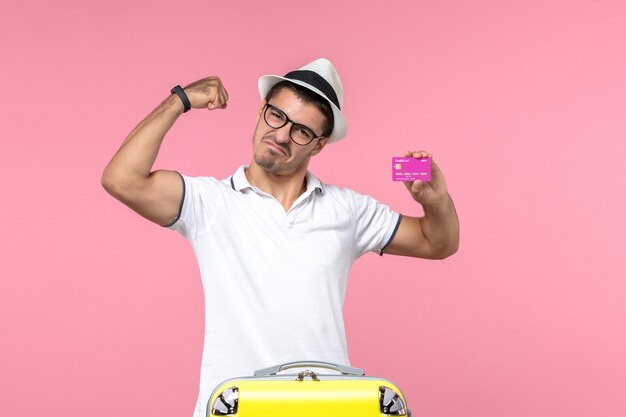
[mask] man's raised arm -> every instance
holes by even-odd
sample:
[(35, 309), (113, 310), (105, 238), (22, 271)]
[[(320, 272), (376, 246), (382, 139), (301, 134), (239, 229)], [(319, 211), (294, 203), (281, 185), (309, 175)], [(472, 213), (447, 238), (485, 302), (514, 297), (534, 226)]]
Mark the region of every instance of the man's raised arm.
[[(397, 231), (384, 253), (431, 259), (443, 259), (452, 255), (458, 250), (460, 234), (458, 217), (453, 202), (449, 195), (443, 174), (435, 162), (431, 160), (432, 180), (428, 182), (417, 181), (404, 183), (415, 201), (422, 205), (424, 212), (424, 217), (415, 217), (403, 216)], [(409, 152), (404, 153), (404, 157), (411, 156), (416, 158), (433, 157), (427, 151)]]
[[(163, 140), (166, 134), (184, 110), (183, 102), (176, 93), (167, 98), (141, 122), (130, 133), (103, 172), (101, 181), (104, 188), (114, 197), (147, 219), (161, 225), (169, 225), (175, 220), (181, 203), (183, 188), (180, 176), (176, 172), (163, 170), (151, 171)], [(226, 108), (228, 95), (218, 77), (208, 77), (188, 85), (184, 90), (192, 108), (206, 108), (210, 110)]]

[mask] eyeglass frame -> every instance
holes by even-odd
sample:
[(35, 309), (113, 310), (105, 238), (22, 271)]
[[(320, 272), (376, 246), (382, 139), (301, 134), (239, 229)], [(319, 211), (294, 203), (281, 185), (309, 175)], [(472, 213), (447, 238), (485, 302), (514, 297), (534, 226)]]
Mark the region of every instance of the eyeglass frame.
[[(305, 146), (309, 145), (312, 141), (316, 139), (320, 139), (325, 137), (324, 135), (316, 136), (316, 133), (310, 128), (304, 124), (295, 122), (288, 117), (286, 113), (279, 108), (266, 102), (264, 107), (263, 114), (263, 118), (266, 124), (273, 129), (277, 130), (282, 128), (289, 123), (292, 124), (289, 130), (289, 136), (291, 141), (300, 146)], [(301, 144), (294, 140), (292, 136), (292, 130), (296, 125), (301, 126), (307, 129), (312, 133), (314, 137), (310, 141), (305, 144)], [(272, 126), (266, 119), (266, 113), (270, 108), (279, 112), (285, 116), (285, 122), (281, 126), (277, 127)]]

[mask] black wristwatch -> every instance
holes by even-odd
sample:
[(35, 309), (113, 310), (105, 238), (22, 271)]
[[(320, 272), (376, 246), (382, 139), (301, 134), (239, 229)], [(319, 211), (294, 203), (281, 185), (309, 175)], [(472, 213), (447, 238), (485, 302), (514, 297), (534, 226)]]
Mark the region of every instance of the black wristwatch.
[(178, 95), (183, 104), (184, 108), (184, 113), (190, 110), (191, 108), (191, 104), (186, 94), (179, 84), (171, 89), (171, 93), (174, 93)]

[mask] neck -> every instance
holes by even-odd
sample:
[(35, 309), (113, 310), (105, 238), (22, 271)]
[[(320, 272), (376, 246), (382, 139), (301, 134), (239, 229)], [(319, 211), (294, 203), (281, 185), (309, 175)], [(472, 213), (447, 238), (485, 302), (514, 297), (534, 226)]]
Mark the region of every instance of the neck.
[(271, 195), (279, 201), (287, 212), (300, 195), (306, 191), (306, 166), (294, 172), (286, 174), (274, 173), (268, 171), (262, 168), (253, 161), (245, 172), (247, 179), (250, 184)]

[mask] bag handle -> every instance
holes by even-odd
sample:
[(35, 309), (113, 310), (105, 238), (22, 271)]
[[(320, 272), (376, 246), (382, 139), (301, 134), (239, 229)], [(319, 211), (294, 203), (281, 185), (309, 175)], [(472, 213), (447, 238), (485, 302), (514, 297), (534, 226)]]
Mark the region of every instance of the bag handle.
[(293, 362), (289, 362), (262, 369), (255, 371), (254, 376), (265, 376), (276, 375), (277, 373), (290, 368), (307, 367), (314, 367), (334, 370), (340, 372), (345, 375), (363, 376), (366, 373), (362, 369), (350, 367), (329, 362), (315, 361), (297, 361)]

